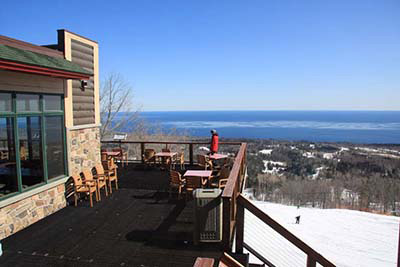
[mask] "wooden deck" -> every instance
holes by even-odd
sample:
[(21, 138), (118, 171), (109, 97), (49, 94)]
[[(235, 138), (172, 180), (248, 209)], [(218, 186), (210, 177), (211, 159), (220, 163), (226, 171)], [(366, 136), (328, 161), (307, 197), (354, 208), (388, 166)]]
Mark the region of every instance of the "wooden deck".
[(205, 244), (198, 246), (193, 245), (193, 201), (178, 200), (169, 197), (168, 188), (168, 172), (155, 169), (145, 170), (137, 165), (130, 164), (127, 168), (119, 167), (120, 189), (107, 198), (103, 193), (101, 202), (95, 203), (94, 208), (90, 208), (87, 200), (81, 201), (77, 207), (69, 206), (54, 214), (1, 241), (3, 248), (3, 255), (0, 259), (1, 266), (140, 266), (144, 267), (153, 266), (193, 266), (197, 257), (219, 258), (221, 254), (219, 245)]

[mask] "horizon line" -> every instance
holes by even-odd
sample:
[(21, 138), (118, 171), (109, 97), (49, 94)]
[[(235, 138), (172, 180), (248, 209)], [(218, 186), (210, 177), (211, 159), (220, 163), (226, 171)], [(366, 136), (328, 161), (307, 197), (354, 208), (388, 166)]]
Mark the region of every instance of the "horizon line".
[(280, 111), (287, 112), (400, 112), (400, 110), (387, 110), (381, 109), (383, 110), (375, 109), (364, 109), (346, 110), (326, 109), (322, 109), (318, 110), (316, 109), (304, 110), (288, 109), (264, 110), (260, 109), (248, 110), (232, 109), (220, 110), (211, 109), (207, 110), (145, 110), (131, 111), (134, 112), (239, 112), (261, 112), (259, 111), (268, 112), (275, 112)]

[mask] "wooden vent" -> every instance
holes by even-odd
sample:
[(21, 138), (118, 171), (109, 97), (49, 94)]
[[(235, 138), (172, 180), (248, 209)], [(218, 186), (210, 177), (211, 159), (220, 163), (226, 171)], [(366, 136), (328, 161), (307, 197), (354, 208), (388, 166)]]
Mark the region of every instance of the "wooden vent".
[[(83, 89), (81, 81), (77, 80), (72, 80), (73, 98), (73, 119), (74, 125), (78, 125), (91, 124), (95, 123), (95, 103), (94, 84), (94, 80), (93, 75)], [(94, 73), (94, 50), (92, 46), (75, 40), (71, 40), (71, 60), (75, 63), (88, 70)]]

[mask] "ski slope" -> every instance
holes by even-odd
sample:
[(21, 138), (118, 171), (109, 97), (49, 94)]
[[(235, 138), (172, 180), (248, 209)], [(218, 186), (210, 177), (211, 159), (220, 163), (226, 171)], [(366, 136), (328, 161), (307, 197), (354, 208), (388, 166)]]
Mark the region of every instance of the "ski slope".
[[(258, 201), (251, 201), (258, 207), (326, 258), (338, 266), (354, 267), (359, 266), (388, 267), (396, 267), (400, 217), (380, 215), (357, 211), (340, 209), (297, 208), (297, 207)], [(282, 266), (287, 267), (306, 266), (306, 255), (296, 247), (276, 234), (270, 227), (266, 225), (246, 210), (244, 241), (259, 252), (278, 267)], [(300, 224), (295, 224), (295, 216), (301, 215)], [(255, 257), (251, 255), (250, 262), (258, 262)]]

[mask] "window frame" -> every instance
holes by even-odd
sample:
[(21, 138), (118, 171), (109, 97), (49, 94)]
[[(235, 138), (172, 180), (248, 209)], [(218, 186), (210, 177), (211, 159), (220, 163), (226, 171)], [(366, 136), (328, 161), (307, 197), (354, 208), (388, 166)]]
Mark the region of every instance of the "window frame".
[[(48, 93), (17, 92), (17, 91), (1, 91), (1, 93), (11, 94), (12, 102), (12, 112), (0, 112), (0, 118), (12, 118), (14, 135), (14, 147), (15, 151), (17, 175), (18, 191), (0, 197), (0, 201), (4, 200), (29, 191), (47, 184), (49, 184), (64, 178), (68, 176), (68, 170), (67, 137), (65, 123), (64, 100), (64, 94)], [(30, 117), (32, 116), (40, 117), (41, 125), (40, 129), (41, 131), (41, 142), (43, 165), (43, 182), (37, 184), (26, 188), (22, 188), (21, 162), (20, 159), (20, 149), (18, 127), (18, 118), (25, 117)], [(64, 164), (64, 174), (49, 179), (48, 175), (47, 156), (46, 129), (46, 117), (50, 117), (52, 116), (57, 116), (61, 117), (62, 125)], [(39, 111), (17, 111), (17, 95), (21, 94), (39, 95)], [(45, 110), (44, 105), (44, 95), (51, 95), (60, 96), (60, 110)]]

